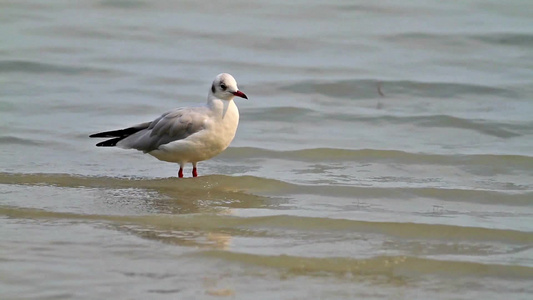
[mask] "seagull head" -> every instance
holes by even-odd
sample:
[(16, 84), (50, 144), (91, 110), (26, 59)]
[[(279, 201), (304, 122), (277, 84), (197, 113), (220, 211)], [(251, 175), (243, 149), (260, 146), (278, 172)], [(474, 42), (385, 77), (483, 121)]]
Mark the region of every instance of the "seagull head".
[(248, 99), (246, 95), (238, 89), (236, 81), (233, 76), (227, 73), (222, 73), (217, 75), (214, 80), (212, 84), (211, 91), (210, 93), (215, 97), (219, 99), (226, 100), (232, 100), (236, 96), (243, 98)]

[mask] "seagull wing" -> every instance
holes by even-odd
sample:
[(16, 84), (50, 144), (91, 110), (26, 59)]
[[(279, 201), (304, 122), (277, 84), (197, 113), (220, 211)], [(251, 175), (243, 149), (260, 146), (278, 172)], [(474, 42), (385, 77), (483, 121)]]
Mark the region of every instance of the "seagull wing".
[(145, 152), (149, 152), (157, 149), (161, 146), (177, 140), (182, 140), (205, 129), (206, 121), (209, 117), (209, 110), (205, 107), (193, 107), (189, 108), (179, 108), (168, 112), (151, 122), (143, 123), (124, 129), (99, 133), (89, 137), (114, 137), (114, 138), (97, 144), (97, 146), (117, 146), (123, 148), (133, 148)]

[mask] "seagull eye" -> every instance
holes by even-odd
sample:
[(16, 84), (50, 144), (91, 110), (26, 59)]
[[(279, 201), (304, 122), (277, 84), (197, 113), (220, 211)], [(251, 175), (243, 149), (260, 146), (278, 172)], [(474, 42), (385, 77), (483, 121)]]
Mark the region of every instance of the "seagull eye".
[(220, 86), (223, 91), (225, 91), (227, 88), (227, 86), (223, 83), (221, 83)]

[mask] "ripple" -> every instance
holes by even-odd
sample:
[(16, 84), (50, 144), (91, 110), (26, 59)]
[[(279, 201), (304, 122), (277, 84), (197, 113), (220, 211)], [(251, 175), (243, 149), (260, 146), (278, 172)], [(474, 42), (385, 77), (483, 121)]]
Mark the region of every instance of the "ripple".
[(472, 39), (478, 40), (486, 43), (492, 45), (516, 46), (521, 47), (531, 47), (533, 44), (533, 35), (524, 33), (489, 33), (491, 34), (470, 35), (469, 37)]
[(41, 143), (32, 140), (19, 138), (18, 137), (8, 136), (0, 136), (0, 145), (4, 144), (13, 145), (27, 145), (34, 146), (41, 145)]
[(194, 256), (207, 257), (286, 270), (297, 275), (317, 275), (321, 272), (336, 273), (340, 275), (380, 275), (388, 277), (398, 277), (402, 276), (415, 277), (431, 275), (462, 276), (483, 276), (498, 277), (507, 279), (511, 278), (527, 280), (533, 276), (533, 268), (524, 266), (486, 264), (471, 262), (438, 260), (426, 258), (420, 258), (405, 256), (381, 256), (365, 259), (357, 259), (340, 257), (330, 258), (323, 258), (305, 257), (284, 255), (274, 256), (259, 255), (216, 250), (212, 250), (193, 254)]
[(148, 3), (144, 1), (134, 0), (103, 0), (99, 2), (99, 4), (103, 8), (109, 8), (130, 9), (143, 9), (147, 7)]
[(491, 205), (530, 206), (533, 193), (528, 190), (505, 192), (500, 191), (436, 188), (390, 188), (334, 185), (330, 184), (320, 185), (310, 185), (290, 183), (279, 180), (250, 176), (233, 176), (215, 175), (186, 179), (169, 178), (165, 179), (95, 177), (80, 176), (65, 174), (38, 174), (0, 173), (0, 184), (25, 185), (38, 186), (42, 185), (75, 188), (136, 189), (145, 189), (154, 191), (185, 203), (200, 199), (207, 201), (218, 201), (225, 198), (227, 207), (269, 207), (274, 208), (287, 201), (283, 197), (300, 194), (347, 198), (353, 198), (356, 194), (358, 199), (388, 198), (393, 199), (411, 199), (415, 197), (423, 198), (438, 199), (449, 202), (483, 203)]
[(489, 86), (443, 82), (431, 82), (409, 81), (405, 80), (399, 81), (384, 81), (364, 79), (358, 80), (343, 80), (332, 82), (308, 81), (295, 83), (281, 87), (281, 89), (297, 93), (308, 94), (322, 94), (330, 97), (354, 99), (365, 99), (378, 98), (382, 97), (377, 89), (380, 83), (386, 94), (404, 94), (414, 96), (434, 98), (455, 98), (470, 94), (495, 96), (509, 98), (517, 98), (518, 94), (511, 90)]
[[(524, 134), (528, 134), (533, 124), (529, 123), (517, 124), (511, 124), (492, 121), (479, 119), (468, 119), (447, 115), (428, 115), (426, 116), (387, 116), (363, 117), (351, 116), (351, 120), (365, 121), (373, 123), (378, 123), (387, 122), (393, 124), (415, 124), (421, 127), (434, 127), (455, 128), (471, 130), (483, 134), (503, 138), (509, 138), (521, 136)], [(345, 121), (349, 118), (344, 115), (332, 114), (331, 118)]]
[(44, 63), (32, 61), (14, 60), (5, 60), (0, 62), (0, 73), (18, 72), (25, 73), (39, 74), (48, 73), (54, 73), (68, 75), (75, 75), (88, 73), (109, 74), (113, 72), (103, 69), (98, 69), (86, 67), (75, 67), (63, 65)]
[(317, 112), (311, 109), (299, 107), (284, 106), (282, 107), (275, 107), (255, 109), (248, 109), (244, 118), (251, 120), (279, 121), (289, 121), (293, 122), (295, 120), (306, 120), (310, 118), (316, 118), (316, 114)]
[(510, 166), (521, 169), (533, 168), (533, 157), (520, 155), (492, 154), (472, 154), (466, 155), (458, 154), (452, 155), (421, 153), (414, 153), (396, 150), (366, 149), (317, 148), (283, 151), (271, 150), (262, 148), (248, 147), (231, 147), (219, 156), (234, 159), (270, 158), (312, 162), (321, 161), (387, 161), (408, 164), (472, 165)]
[[(306, 231), (327, 230), (328, 232), (339, 231), (379, 234), (402, 239), (417, 239), (449, 241), (492, 242), (519, 245), (531, 245), (533, 241), (533, 233), (515, 230), (434, 224), (399, 222), (366, 221), (320, 217), (305, 217), (289, 215), (281, 215), (250, 217), (239, 217), (228, 215), (209, 213), (187, 214), (154, 214), (137, 216), (94, 214), (84, 214), (65, 212), (56, 212), (38, 209), (9, 207), (10, 206), (0, 206), (0, 214), (11, 218), (32, 219), (59, 219), (108, 221), (124, 225), (149, 227), (151, 231), (163, 229), (167, 231), (176, 230), (180, 231), (199, 230), (204, 231), (221, 230), (226, 231), (231, 229), (233, 235), (251, 235), (264, 236), (264, 229), (276, 229)], [(256, 234), (249, 230), (259, 228)]]

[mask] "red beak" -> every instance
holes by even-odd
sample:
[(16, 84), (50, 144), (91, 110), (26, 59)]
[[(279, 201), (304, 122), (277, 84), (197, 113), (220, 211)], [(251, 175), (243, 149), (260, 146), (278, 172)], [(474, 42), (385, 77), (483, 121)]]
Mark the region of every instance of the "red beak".
[(234, 95), (245, 99), (249, 99), (248, 98), (244, 93), (240, 91), (237, 91), (233, 93)]

